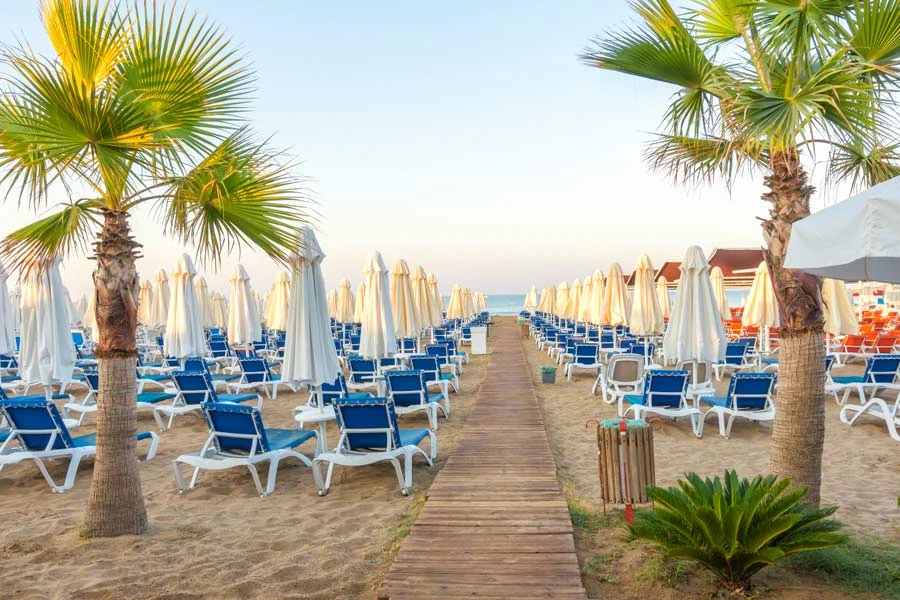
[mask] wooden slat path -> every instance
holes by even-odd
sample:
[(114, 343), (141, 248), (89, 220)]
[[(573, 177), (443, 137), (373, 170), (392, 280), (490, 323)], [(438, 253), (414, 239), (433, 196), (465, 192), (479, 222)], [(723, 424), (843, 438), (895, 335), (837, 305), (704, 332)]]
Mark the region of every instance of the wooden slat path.
[(551, 451), (515, 321), (503, 319), (492, 328), (493, 346), (488, 375), (448, 462), (434, 480), (423, 509), (384, 580), (379, 599), (404, 600), (431, 598), (556, 598), (562, 600), (587, 599), (581, 581), (567, 505), (560, 491)]

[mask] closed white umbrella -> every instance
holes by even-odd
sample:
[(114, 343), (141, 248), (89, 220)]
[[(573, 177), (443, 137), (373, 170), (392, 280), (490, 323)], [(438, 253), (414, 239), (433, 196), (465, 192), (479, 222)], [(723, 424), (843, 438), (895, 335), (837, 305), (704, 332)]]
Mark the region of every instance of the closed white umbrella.
[(250, 345), (254, 342), (262, 339), (262, 333), (261, 320), (256, 303), (253, 297), (250, 284), (250, 278), (246, 269), (238, 263), (230, 280), (231, 286), (228, 316), (226, 329), (229, 342), (233, 345)]
[(353, 322), (357, 323), (361, 323), (363, 318), (365, 307), (366, 287), (364, 282), (361, 282), (357, 288), (353, 318)]
[(337, 307), (335, 317), (338, 322), (343, 323), (352, 323), (354, 310), (355, 302), (351, 284), (348, 279), (342, 279), (339, 284), (337, 302)]
[(599, 324), (612, 326), (627, 325), (630, 308), (626, 287), (621, 267), (618, 263), (613, 263), (610, 267), (608, 272), (603, 300), (601, 304)]
[(76, 313), (79, 318), (79, 322), (84, 322), (84, 318), (88, 307), (88, 299), (86, 295), (82, 294), (76, 302), (75, 305), (75, 309)]
[(532, 286), (528, 293), (526, 295), (524, 305), (524, 309), (530, 312), (534, 312), (538, 305), (538, 300), (536, 287)]
[(583, 286), (581, 279), (575, 279), (569, 291), (569, 299), (566, 314), (567, 319), (577, 320), (579, 316)]
[(657, 296), (661, 312), (664, 318), (669, 318), (671, 314), (671, 307), (668, 290), (668, 281), (664, 276), (660, 276), (657, 280), (656, 284)]
[(567, 314), (569, 301), (569, 288), (567, 282), (561, 282), (556, 289), (556, 294), (555, 298), (556, 302), (556, 309), (555, 316), (562, 318), (567, 318)]
[(270, 294), (266, 301), (266, 323), (269, 328), (275, 330), (285, 330), (287, 323), (288, 308), (290, 301), (290, 280), (287, 274), (282, 272), (277, 277)]
[(400, 338), (417, 337), (421, 329), (416, 308), (414, 302), (409, 268), (405, 260), (401, 259), (396, 262), (391, 272), (390, 289), (391, 304), (394, 323), (395, 337)]
[(41, 265), (35, 262), (27, 271), (22, 292), (22, 327), (19, 357), (19, 375), (24, 382), (45, 385), (46, 394), (50, 394), (49, 385), (71, 381), (76, 357), (74, 345), (71, 337), (66, 295), (59, 269), (61, 261), (58, 255), (51, 263)]
[(827, 333), (836, 336), (850, 334), (857, 334), (859, 330), (859, 323), (852, 307), (849, 293), (843, 281), (823, 277), (822, 284), (822, 296), (825, 320), (824, 329)]
[(432, 312), (431, 317), (431, 322), (436, 326), (443, 324), (443, 319), (444, 307), (443, 298), (439, 290), (439, 285), (436, 276), (431, 272), (427, 277), (428, 286), (431, 293), (432, 301), (430, 308)]
[(198, 274), (194, 280), (195, 293), (196, 293), (202, 323), (205, 329), (215, 326), (213, 316), (212, 301), (206, 280), (203, 276)]
[(9, 295), (9, 299), (12, 311), (13, 326), (16, 332), (20, 332), (22, 328), (21, 289), (20, 287), (16, 286)]
[(329, 317), (333, 319), (336, 318), (337, 307), (338, 293), (336, 289), (332, 289), (327, 296), (327, 305)]
[(550, 315), (555, 315), (557, 311), (557, 287), (552, 285), (545, 288), (541, 301), (543, 305), (542, 311)]
[(170, 290), (168, 277), (164, 269), (160, 269), (154, 276), (155, 289), (153, 294), (151, 314), (151, 319), (149, 326), (155, 329), (161, 329), (165, 327), (168, 319), (168, 311), (170, 300)]
[(90, 331), (90, 338), (95, 343), (99, 343), (99, 327), (96, 318), (96, 292), (91, 295), (91, 297), (83, 319), (83, 326)]
[(584, 324), (590, 322), (591, 314), (591, 302), (593, 287), (593, 279), (590, 275), (584, 278), (582, 288), (581, 297), (579, 303), (579, 311), (576, 319)]
[(447, 319), (461, 319), (465, 318), (464, 311), (465, 311), (463, 295), (463, 291), (459, 284), (454, 284), (447, 307), (446, 313)]
[(139, 324), (147, 326), (151, 324), (152, 318), (153, 288), (150, 280), (141, 280), (139, 291), (138, 306), (138, 320)]
[(79, 313), (72, 299), (68, 288), (64, 287), (65, 309), (66, 307), (67, 317), (71, 326), (74, 326), (81, 323), (81, 319), (82, 313)]
[(260, 316), (260, 320), (262, 321), (264, 313), (264, 304), (263, 300), (258, 292), (254, 290), (253, 293), (254, 302), (256, 303), (258, 312)]
[(13, 354), (16, 350), (15, 341), (16, 330), (14, 320), (14, 306), (7, 287), (8, 274), (1, 262), (0, 264), (0, 354), (7, 355)]
[(394, 333), (394, 324), (391, 310), (388, 271), (379, 252), (375, 251), (369, 257), (363, 270), (366, 280), (366, 289), (365, 310), (362, 321), (360, 341), (360, 354), (367, 358), (379, 358), (391, 356), (396, 351), (396, 339)]
[(769, 341), (768, 328), (778, 327), (780, 323), (779, 311), (768, 267), (765, 262), (761, 262), (756, 271), (747, 299), (742, 316), (742, 325), (747, 326), (757, 326), (763, 341), (763, 350), (769, 350)]
[(229, 310), (226, 298), (222, 293), (214, 293), (211, 298), (212, 314), (212, 320), (213, 326), (219, 329), (225, 329), (227, 325), (228, 321)]
[(430, 306), (432, 299), (428, 286), (426, 273), (421, 266), (417, 266), (413, 271), (411, 277), (411, 282), (413, 297), (413, 301), (420, 326), (423, 330), (427, 328), (439, 325), (439, 323), (432, 323), (432, 316), (433, 312)]
[(714, 266), (710, 273), (710, 277), (716, 302), (717, 310), (723, 320), (730, 320), (732, 317), (727, 298), (723, 273), (720, 267)]
[(190, 256), (182, 254), (172, 275), (171, 299), (163, 338), (165, 355), (181, 359), (193, 356), (202, 356), (206, 350), (206, 343), (193, 279), (197, 273)]
[(641, 336), (654, 335), (663, 332), (664, 322), (653, 280), (654, 272), (652, 263), (648, 255), (644, 254), (639, 259), (635, 272), (633, 300), (629, 321), (629, 326), (632, 333)]
[(664, 356), (669, 361), (702, 361), (715, 363), (724, 361), (727, 340), (716, 303), (709, 275), (709, 266), (701, 248), (697, 245), (688, 248), (680, 267), (681, 272), (669, 322), (663, 341)]
[(463, 302), (463, 308), (464, 318), (468, 319), (474, 316), (475, 312), (475, 307), (473, 293), (470, 288), (464, 288), (462, 296)]
[(313, 231), (309, 226), (302, 226), (299, 233), (298, 250), (292, 262), (292, 272), (290, 292), (290, 301), (286, 326), (285, 353), (281, 371), (282, 379), (292, 384), (306, 383), (314, 388), (326, 383), (333, 383), (339, 374), (340, 366), (333, 342), (327, 305), (326, 292), (321, 264), (325, 257)]
[(595, 325), (600, 325), (602, 316), (604, 296), (605, 296), (605, 281), (603, 273), (599, 270), (595, 270), (592, 279), (591, 297), (590, 306), (590, 322)]

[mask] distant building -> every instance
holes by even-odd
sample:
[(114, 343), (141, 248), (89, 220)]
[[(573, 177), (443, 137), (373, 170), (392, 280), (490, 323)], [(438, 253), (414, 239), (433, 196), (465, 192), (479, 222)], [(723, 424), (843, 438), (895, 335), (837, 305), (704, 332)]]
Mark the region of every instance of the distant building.
[(750, 287), (758, 265), (765, 260), (762, 248), (742, 248), (718, 248), (713, 250), (709, 257), (710, 268), (717, 266), (723, 271), (726, 287)]

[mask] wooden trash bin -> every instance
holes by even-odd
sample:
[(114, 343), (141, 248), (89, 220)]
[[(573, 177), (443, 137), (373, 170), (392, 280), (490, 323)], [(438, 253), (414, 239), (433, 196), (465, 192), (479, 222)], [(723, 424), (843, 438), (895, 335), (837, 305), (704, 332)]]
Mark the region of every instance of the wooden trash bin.
[(630, 505), (647, 503), (646, 486), (655, 485), (655, 471), (652, 428), (643, 420), (608, 419), (598, 423), (597, 430), (599, 472), (604, 512), (606, 503)]

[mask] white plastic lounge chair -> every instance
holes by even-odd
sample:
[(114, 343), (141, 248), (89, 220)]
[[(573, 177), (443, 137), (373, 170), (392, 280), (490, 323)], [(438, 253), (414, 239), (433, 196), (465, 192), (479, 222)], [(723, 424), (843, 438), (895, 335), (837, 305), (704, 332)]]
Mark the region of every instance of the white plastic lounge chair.
[(900, 354), (881, 354), (871, 356), (867, 358), (865, 370), (862, 376), (831, 376), (832, 391), (836, 394), (842, 392), (839, 402), (840, 405), (845, 405), (852, 391), (856, 391), (860, 399), (860, 406), (866, 404), (867, 396), (875, 396), (880, 389), (889, 389), (896, 390), (900, 389), (898, 382), (900, 375)]
[(292, 392), (297, 391), (290, 383), (281, 380), (280, 375), (272, 373), (264, 358), (245, 358), (239, 357), (238, 362), (240, 369), (240, 377), (238, 381), (228, 382), (228, 391), (234, 393), (262, 389), (270, 399), (277, 399), (278, 388), (284, 386)]
[(687, 393), (688, 397), (695, 398), (701, 395), (714, 395), (715, 391), (712, 382), (712, 367), (711, 362), (695, 360), (682, 361), (677, 364), (676, 369), (689, 371), (689, 381)]
[(386, 387), (388, 395), (394, 403), (396, 414), (400, 416), (422, 411), (427, 412), (432, 431), (438, 429), (438, 409), (448, 419), (450, 413), (449, 402), (449, 397), (439, 393), (428, 392), (424, 372), (406, 370), (404, 371), (391, 371), (386, 374)]
[(727, 343), (724, 362), (713, 364), (716, 379), (720, 381), (723, 373), (730, 372), (735, 372), (743, 370), (756, 368), (751, 345), (745, 341), (737, 341)]
[[(80, 403), (71, 401), (63, 404), (63, 412), (66, 417), (70, 417), (72, 412), (80, 414), (76, 422), (80, 425), (87, 414), (97, 412), (97, 403), (99, 384), (99, 375), (95, 372), (88, 372), (83, 375), (89, 389)], [(142, 387), (139, 383), (136, 398), (137, 410), (146, 409), (152, 410), (159, 403), (176, 398), (176, 394), (161, 392), (141, 392)]]
[[(260, 496), (268, 496), (274, 491), (279, 463), (284, 458), (295, 458), (310, 467), (312, 460), (295, 449), (310, 439), (316, 440), (317, 434), (314, 430), (292, 429), (268, 429), (264, 427), (259, 409), (251, 406), (221, 402), (204, 402), (202, 410), (211, 434), (199, 452), (178, 456), (173, 462), (173, 469), (180, 492), (184, 492), (195, 487), (201, 470), (222, 470), (237, 467), (247, 467)], [(267, 485), (263, 490), (256, 467), (259, 462), (269, 462)], [(186, 464), (195, 468), (189, 485), (186, 484), (179, 464)]]
[(689, 372), (682, 370), (649, 370), (646, 375), (642, 393), (626, 394), (620, 399), (620, 406), (623, 401), (630, 405), (625, 411), (619, 413), (625, 418), (630, 411), (634, 413), (634, 419), (642, 419), (645, 414), (653, 414), (665, 417), (677, 418), (685, 416), (690, 418), (694, 434), (698, 437), (702, 437), (701, 413), (699, 409), (688, 404), (687, 399), (687, 390), (689, 378)]
[(644, 367), (644, 358), (640, 355), (627, 353), (611, 355), (605, 369), (601, 370), (592, 388), (592, 394), (596, 394), (599, 388), (601, 393), (601, 399), (608, 404), (618, 403), (621, 417), (621, 399), (624, 394), (637, 391), (643, 383)]
[(564, 372), (568, 380), (572, 380), (575, 370), (584, 370), (593, 371), (598, 377), (602, 368), (599, 357), (598, 344), (582, 343), (577, 343), (574, 348), (572, 360), (564, 365)]
[[(170, 428), (175, 416), (181, 415), (202, 410), (203, 402), (221, 402), (233, 404), (239, 404), (256, 401), (256, 407), (261, 410), (263, 401), (262, 397), (256, 393), (246, 394), (220, 394), (216, 392), (206, 373), (193, 373), (177, 372), (172, 374), (178, 392), (171, 404), (160, 404), (154, 406), (154, 417), (162, 432)], [(163, 423), (162, 416), (168, 416), (168, 424)]]
[(732, 375), (726, 397), (704, 396), (699, 397), (699, 403), (708, 405), (709, 409), (704, 413), (700, 423), (700, 430), (701, 434), (706, 417), (711, 413), (718, 414), (719, 432), (722, 437), (728, 439), (735, 418), (740, 417), (755, 421), (773, 421), (775, 417), (775, 407), (772, 396), (776, 381), (776, 374), (767, 372), (765, 373), (736, 373)]

